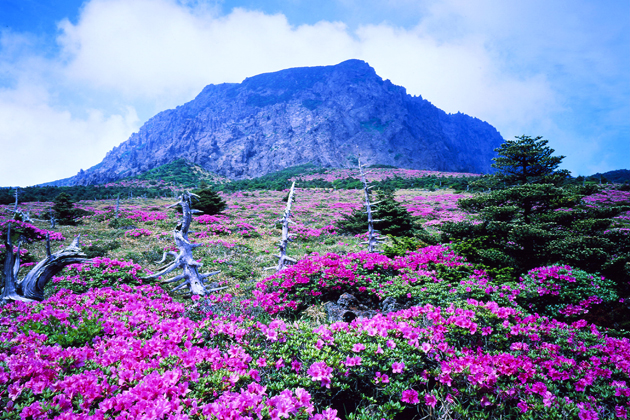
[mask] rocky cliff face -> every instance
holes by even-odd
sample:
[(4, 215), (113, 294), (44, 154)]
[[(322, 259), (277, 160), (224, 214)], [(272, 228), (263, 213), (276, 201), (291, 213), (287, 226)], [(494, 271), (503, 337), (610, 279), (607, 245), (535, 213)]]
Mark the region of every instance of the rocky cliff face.
[(239, 84), (209, 85), (192, 101), (175, 109), (161, 112), (147, 122), (124, 143), (110, 151), (100, 164), (63, 181), (65, 185), (103, 183), (138, 174), (180, 158), (185, 158), (209, 170), (233, 179), (255, 177), (288, 167), (310, 162), (328, 167), (345, 167), (360, 152), (363, 160), (371, 164), (387, 164), (405, 168), (489, 173), (494, 149), (504, 141), (499, 133), (489, 124), (464, 114), (447, 114), (422, 98), (408, 95), (405, 89), (380, 78), (366, 62), (350, 60), (334, 66), (289, 69), (248, 78)]

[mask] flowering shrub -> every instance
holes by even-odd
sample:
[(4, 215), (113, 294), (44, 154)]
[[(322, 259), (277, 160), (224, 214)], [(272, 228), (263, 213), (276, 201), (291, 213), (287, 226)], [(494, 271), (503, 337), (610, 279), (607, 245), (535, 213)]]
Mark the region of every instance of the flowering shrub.
[(587, 313), (591, 306), (604, 302), (610, 302), (618, 299), (613, 282), (602, 277), (589, 274), (582, 270), (560, 265), (555, 265), (546, 267), (541, 267), (530, 270), (525, 276), (520, 278), (520, 287), (523, 292), (520, 297), (523, 306), (541, 314), (557, 317), (573, 317)]
[(89, 288), (114, 287), (118, 287), (123, 284), (134, 285), (142, 284), (141, 277), (149, 273), (145, 272), (141, 266), (131, 261), (123, 261), (102, 257), (96, 257), (88, 262), (68, 265), (58, 276), (54, 276), (52, 280), (47, 287), (47, 294), (50, 294), (57, 290), (65, 288), (72, 290), (78, 293), (86, 292)]
[(308, 241), (320, 238), (324, 236), (329, 236), (334, 235), (337, 233), (335, 225), (329, 224), (331, 225), (326, 225), (320, 228), (310, 227), (300, 224), (294, 226), (292, 225), (290, 230), (293, 235), (294, 233), (296, 237), (303, 241)]
[(58, 232), (41, 229), (29, 223), (0, 216), (0, 231), (3, 237), (2, 241), (6, 240), (6, 232), (9, 224), (11, 224), (11, 229), (14, 234), (21, 234), (27, 241), (34, 241), (45, 240), (47, 233), (51, 241), (61, 241), (65, 240), (62, 234)]
[(245, 238), (259, 237), (261, 236), (254, 226), (248, 223), (244, 222), (238, 222), (233, 229), (237, 234)]
[(518, 290), (514, 287), (489, 284), (489, 279), (485, 272), (477, 270), (444, 246), (429, 246), (393, 259), (380, 254), (352, 253), (345, 256), (330, 253), (323, 255), (313, 253), (296, 264), (258, 283), (254, 294), (256, 298), (252, 303), (260, 306), (270, 313), (301, 311), (308, 306), (318, 302), (335, 301), (344, 293), (351, 293), (363, 304), (375, 308), (387, 297), (392, 297), (402, 304), (434, 303), (439, 304), (455, 300), (453, 293), (457, 292), (460, 298), (497, 299), (504, 303), (513, 302)]
[[(231, 328), (245, 327), (243, 320), (194, 322), (183, 316), (184, 305), (174, 302), (157, 287), (143, 286), (134, 289), (124, 285), (117, 291), (109, 288), (93, 289), (82, 295), (61, 291), (42, 304), (15, 303), (5, 306), (0, 313), (0, 405), (3, 419), (40, 419), (53, 417), (102, 419), (107, 418), (185, 419), (196, 415), (225, 419), (256, 414), (266, 418), (336, 419), (336, 411), (328, 408), (317, 414), (311, 395), (303, 388), (284, 389), (278, 393), (253, 380), (256, 364), (237, 338), (220, 346), (205, 345), (203, 336), (229, 335)], [(60, 327), (68, 331), (82, 328), (90, 320), (98, 320), (98, 329), (92, 329), (92, 339), (75, 342), (73, 347), (60, 346), (51, 339)], [(259, 334), (259, 329), (251, 328), (252, 334)], [(268, 328), (275, 329), (273, 322)]]
[(131, 230), (125, 232), (125, 236), (131, 236), (135, 238), (137, 238), (145, 236), (150, 236), (154, 233), (152, 231), (142, 228), (141, 229), (137, 229)]
[(168, 219), (168, 215), (166, 212), (156, 211), (146, 211), (137, 209), (133, 209), (130, 213), (126, 215), (126, 218), (131, 220), (138, 221), (147, 222), (163, 220)]
[(208, 224), (221, 223), (227, 220), (228, 219), (224, 216), (216, 215), (202, 215), (195, 218), (196, 221), (201, 224)]
[[(531, 317), (493, 302), (470, 301), (443, 307), (427, 305), (364, 319), (311, 327), (305, 323), (288, 323), (280, 319), (257, 320), (240, 314), (194, 320), (184, 316), (185, 305), (174, 302), (157, 287), (121, 285), (120, 291), (109, 288), (91, 289), (81, 296), (63, 290), (41, 304), (12, 303), (0, 310), (0, 402), (3, 418), (113, 418), (182, 419), (192, 417), (226, 419), (249, 417), (271, 418), (336, 419), (338, 414), (351, 413), (345, 418), (393, 418), (398, 415), (463, 418), (519, 418), (533, 415), (546, 418), (598, 418), (625, 417), (630, 395), (630, 340), (607, 337), (584, 321), (568, 324), (535, 315)], [(72, 347), (55, 341), (59, 331), (81, 330)]]

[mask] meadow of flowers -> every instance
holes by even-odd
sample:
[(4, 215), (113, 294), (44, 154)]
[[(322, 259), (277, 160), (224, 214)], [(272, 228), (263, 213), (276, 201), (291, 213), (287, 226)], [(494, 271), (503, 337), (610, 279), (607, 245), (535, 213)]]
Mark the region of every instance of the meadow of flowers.
[[(369, 173), (370, 181), (381, 181), (388, 178), (398, 177), (405, 178), (419, 178), (432, 176), (439, 177), (473, 177), (480, 176), (480, 174), (468, 173), (458, 173), (409, 169), (391, 168), (370, 168)], [(318, 173), (306, 175), (302, 175), (289, 179), (292, 181), (296, 180), (309, 181), (317, 179), (321, 179), (328, 182), (349, 178), (360, 178), (357, 169), (335, 169), (331, 168), (323, 171), (323, 173)]]
[[(194, 254), (206, 269), (222, 269), (215, 282), (228, 288), (204, 298), (172, 295), (167, 287), (142, 278), (156, 270), (163, 250), (173, 250), (172, 231), (178, 217), (169, 200), (122, 200), (116, 225), (114, 200), (78, 204), (91, 212), (80, 225), (55, 228), (55, 248), (81, 233), (84, 249), (104, 249), (106, 253), (84, 263), (68, 266), (50, 282), (43, 303), (10, 303), (0, 309), (0, 419), (330, 419), (461, 419), (538, 418), (581, 419), (626, 418), (630, 403), (630, 340), (620, 333), (590, 324), (580, 317), (595, 306), (622, 299), (606, 278), (562, 265), (534, 268), (513, 282), (497, 281), (486, 268), (474, 266), (445, 245), (428, 246), (393, 258), (365, 252), (360, 238), (340, 235), (335, 222), (360, 206), (360, 191), (296, 190), (294, 238), (287, 253), (300, 261), (277, 274), (262, 269), (273, 264), (286, 191), (222, 194), (229, 206), (223, 214), (195, 216), (190, 239), (201, 245)], [(428, 229), (439, 229), (440, 222), (462, 218), (455, 205), (459, 195), (443, 191), (431, 193), (405, 189), (395, 196)], [(325, 306), (350, 292), (362, 306), (374, 310), (374, 317), (337, 322), (326, 321)], [(40, 234), (29, 248), (34, 257), (45, 253)], [(614, 200), (617, 192), (603, 192), (591, 200)], [(44, 233), (51, 228), (38, 220), (32, 228)], [(386, 310), (383, 302), (394, 300), (396, 310)]]

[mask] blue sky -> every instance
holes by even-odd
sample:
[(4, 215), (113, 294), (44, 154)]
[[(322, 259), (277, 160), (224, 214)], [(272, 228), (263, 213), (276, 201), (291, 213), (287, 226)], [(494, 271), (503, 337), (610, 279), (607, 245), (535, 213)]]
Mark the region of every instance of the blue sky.
[(31, 185), (71, 176), (100, 162), (107, 152), (125, 140), (155, 113), (191, 100), (208, 83), (238, 82), (257, 74), (292, 67), (336, 64), (350, 58), (364, 59), (383, 77), (426, 99), (449, 113), (463, 112), (491, 123), (506, 139), (523, 134), (545, 137), (558, 154), (566, 155), (562, 166), (577, 175), (630, 167), (630, 3), (626, 0), (589, 1), (581, 0), (532, 0), (524, 1), (484, 0), (213, 0), (0, 0), (0, 186)]

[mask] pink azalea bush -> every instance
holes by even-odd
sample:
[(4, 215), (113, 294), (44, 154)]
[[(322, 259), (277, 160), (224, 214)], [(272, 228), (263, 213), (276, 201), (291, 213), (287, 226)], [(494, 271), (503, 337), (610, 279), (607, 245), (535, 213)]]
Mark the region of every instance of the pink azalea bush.
[[(61, 418), (101, 419), (106, 418), (186, 419), (199, 418), (271, 418), (336, 419), (344, 405), (347, 412), (389, 418), (405, 413), (462, 418), (481, 416), (516, 418), (531, 412), (540, 417), (603, 418), (624, 417), (630, 398), (630, 340), (610, 337), (584, 321), (568, 324), (500, 305), (471, 299), (447, 306), (424, 305), (370, 318), (313, 327), (306, 323), (289, 323), (279, 318), (251, 318), (241, 311), (231, 315), (203, 317), (197, 321), (185, 316), (187, 310), (156, 287), (121, 285), (118, 290), (106, 287), (76, 294), (64, 289), (43, 303), (12, 303), (0, 310), (0, 407), (4, 418), (26, 419)], [(69, 346), (53, 328), (83, 334)], [(207, 304), (213, 305), (223, 298), (215, 295)], [(369, 407), (360, 402), (374, 401)]]
[(592, 306), (605, 302), (611, 302), (618, 299), (614, 283), (602, 276), (589, 274), (579, 269), (575, 269), (566, 265), (555, 265), (546, 267), (541, 267), (530, 270), (525, 276), (521, 277), (519, 287), (522, 291), (520, 298), (523, 306), (536, 312), (554, 317), (566, 317), (570, 318), (587, 313)]
[(123, 284), (130, 285), (138, 285), (143, 283), (142, 277), (151, 273), (146, 271), (138, 264), (131, 261), (122, 261), (105, 257), (97, 257), (83, 263), (69, 265), (56, 276), (55, 275), (46, 291), (52, 293), (61, 289), (69, 289), (79, 293), (85, 292), (91, 288), (112, 287), (118, 287)]
[(301, 311), (307, 306), (318, 302), (335, 301), (344, 293), (352, 294), (363, 303), (374, 307), (387, 297), (395, 298), (399, 303), (412, 304), (428, 303), (439, 304), (452, 301), (454, 292), (461, 298), (492, 299), (515, 305), (515, 298), (519, 292), (517, 288), (509, 285), (493, 285), (484, 271), (476, 270), (461, 257), (453, 253), (448, 247), (439, 245), (426, 247), (393, 259), (380, 254), (361, 252), (343, 256), (331, 253), (323, 255), (312, 253), (294, 265), (258, 283), (254, 291), (255, 299), (254, 304), (259, 305), (270, 313)]
[(129, 230), (125, 232), (125, 236), (129, 237), (130, 236), (136, 238), (143, 237), (147, 237), (153, 235), (153, 232), (149, 230), (142, 228), (138, 229), (135, 229)]
[[(13, 232), (20, 232), (28, 241), (35, 241), (44, 240), (48, 234), (51, 241), (61, 241), (66, 240), (60, 232), (50, 231), (39, 228), (30, 223), (12, 219), (0, 216), (0, 231), (6, 233), (9, 223)], [(3, 241), (7, 238), (4, 236)]]

